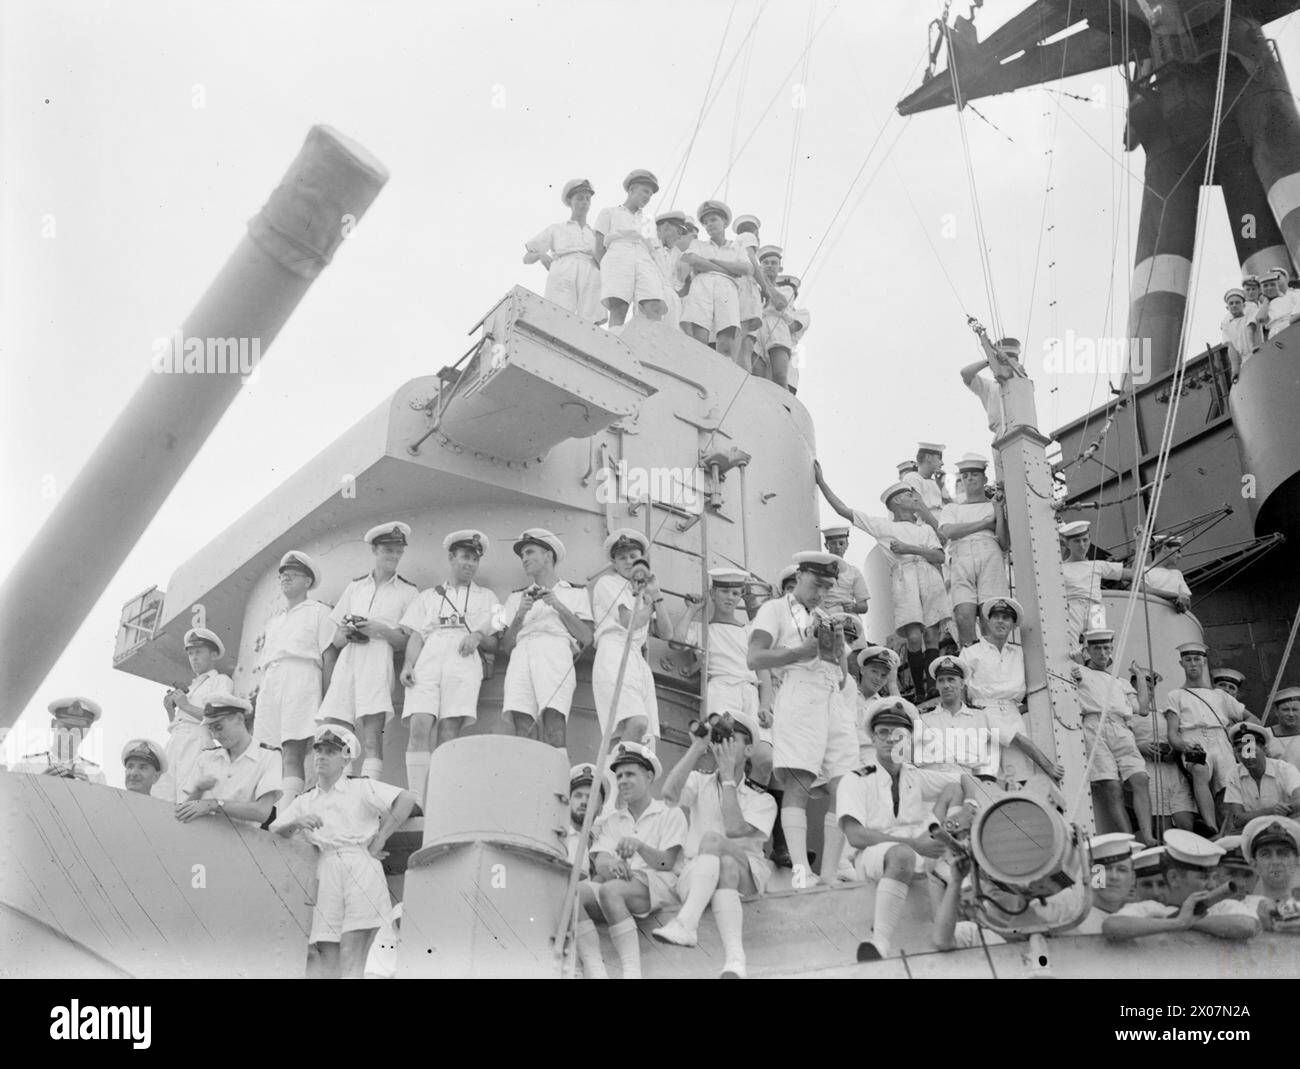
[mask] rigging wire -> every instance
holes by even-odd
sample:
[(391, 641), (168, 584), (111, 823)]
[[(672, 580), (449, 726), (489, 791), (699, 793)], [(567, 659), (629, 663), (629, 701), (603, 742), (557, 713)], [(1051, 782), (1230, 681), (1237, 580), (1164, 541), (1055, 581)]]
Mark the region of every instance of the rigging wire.
[[(787, 241), (791, 216), (793, 211), (795, 182), (803, 121), (806, 108), (801, 100), (801, 105), (795, 109), (792, 138), (785, 193), (782, 210), (782, 225), (778, 245), (784, 249)], [(809, 76), (812, 39), (815, 22), (816, 0), (811, 0), (805, 34), (804, 64), (799, 87), (806, 94)]]
[[(729, 153), (733, 153), (741, 115), (744, 95), (753, 53), (753, 38), (747, 35), (747, 42), (742, 42), (741, 47), (744, 51), (744, 57), (741, 68), (737, 90), (735, 107), (733, 117)], [(727, 201), (729, 190), (729, 177), (724, 190), (723, 199)]]

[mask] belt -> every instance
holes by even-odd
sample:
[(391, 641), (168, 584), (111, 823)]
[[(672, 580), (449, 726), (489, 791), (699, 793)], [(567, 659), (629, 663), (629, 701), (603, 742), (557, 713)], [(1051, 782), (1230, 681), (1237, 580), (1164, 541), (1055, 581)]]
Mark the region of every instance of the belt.
[(582, 256), (586, 257), (594, 262), (594, 254), (588, 250), (577, 249), (560, 252), (552, 253), (552, 260), (573, 256)]
[(367, 856), (371, 856), (367, 848), (360, 844), (342, 844), (338, 845), (319, 846), (322, 857), (327, 856), (344, 855), (342, 854), (359, 852)]

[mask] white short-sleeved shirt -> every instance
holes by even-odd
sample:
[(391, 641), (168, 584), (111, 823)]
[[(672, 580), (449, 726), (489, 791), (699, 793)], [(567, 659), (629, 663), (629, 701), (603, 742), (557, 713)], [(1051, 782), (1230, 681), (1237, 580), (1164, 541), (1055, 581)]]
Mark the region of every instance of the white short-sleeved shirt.
[(1191, 598), (1191, 592), (1181, 571), (1176, 569), (1160, 567), (1147, 569), (1144, 577), (1143, 588), (1148, 591), (1161, 594)]
[(960, 782), (960, 776), (955, 773), (906, 765), (899, 771), (899, 805), (896, 813), (893, 805), (891, 775), (882, 768), (873, 766), (842, 778), (836, 792), (836, 815), (841, 824), (846, 817), (851, 817), (864, 827), (878, 833), (904, 838), (922, 835), (934, 818), (933, 808), (942, 792), (951, 785)]
[[(625, 837), (634, 837), (653, 849), (665, 851), (685, 844), (688, 832), (686, 816), (679, 807), (669, 807), (660, 799), (652, 799), (639, 818), (634, 818), (627, 808), (617, 809), (599, 820), (594, 831), (594, 841), (591, 854), (604, 853), (615, 855), (618, 842)], [(637, 852), (626, 862), (633, 871), (649, 869), (648, 863)]]
[(1300, 310), (1300, 291), (1287, 290), (1277, 298), (1271, 299), (1268, 303), (1268, 320), (1266, 326), (1270, 336), (1290, 325), (1289, 318)]
[(1300, 770), (1300, 735), (1288, 736), (1278, 735), (1274, 733), (1274, 742), (1279, 758), (1284, 760)]
[(996, 380), (977, 373), (966, 385), (974, 393), (979, 397), (986, 410), (988, 427), (997, 437), (1005, 430), (1005, 424), (1000, 387)]
[[(711, 831), (726, 837), (726, 828), (721, 806), (723, 791), (718, 774), (694, 771), (688, 776), (678, 803), (681, 809), (690, 811), (689, 829), (685, 844), (684, 857), (688, 859), (697, 857), (703, 837)], [(737, 838), (730, 838), (730, 842), (740, 845), (746, 854), (752, 857), (762, 857), (764, 844), (770, 835), (777, 815), (778, 806), (775, 800), (767, 791), (757, 788), (747, 780), (736, 786), (737, 802), (745, 822), (755, 829), (752, 834)]]
[(312, 599), (307, 599), (292, 608), (283, 606), (270, 617), (266, 625), (262, 657), (263, 668), (284, 659), (304, 659), (321, 665), (323, 652), (332, 642), (337, 631), (329, 606)]
[(662, 275), (665, 286), (674, 293), (681, 289), (687, 272), (683, 270), (684, 266), (681, 262), (681, 250), (675, 246), (665, 246), (657, 243), (652, 250), (654, 259)]
[[(194, 678), (186, 692), (187, 700), (201, 710), (212, 694), (232, 694), (235, 688), (229, 676), (212, 669)], [(201, 715), (192, 715), (177, 707), (175, 711), (175, 718), (169, 726), (169, 731), (181, 722), (201, 723)]]
[(232, 761), (227, 750), (218, 745), (201, 751), (186, 783), (182, 785), (182, 795), (188, 796), (199, 781), (210, 776), (216, 779), (217, 785), (198, 794), (199, 799), (220, 799), (237, 802), (253, 802), (270, 793), (280, 794), (282, 784), (282, 759), (280, 751), (251, 740), (244, 752)]
[(490, 633), (500, 604), (494, 592), (475, 583), (468, 586), (444, 584), (421, 591), (407, 608), (401, 619), (401, 624), (425, 638), (436, 631), (451, 630), (467, 633), (473, 631)]
[(1161, 711), (1174, 711), (1178, 716), (1180, 728), (1184, 730), (1228, 728), (1232, 723), (1246, 720), (1247, 710), (1236, 698), (1217, 688), (1193, 687), (1183, 687), (1168, 691)]
[(1007, 641), (1000, 650), (986, 638), (981, 638), (977, 643), (963, 650), (962, 657), (972, 671), (967, 686), (970, 699), (978, 705), (993, 702), (1021, 702), (1026, 694), (1025, 671), (1023, 650), (1020, 645)]
[(599, 212), (593, 230), (602, 235), (606, 249), (619, 242), (642, 243), (648, 220), (642, 210), (632, 212), (624, 204), (603, 209)]
[(1286, 761), (1265, 757), (1265, 772), (1258, 782), (1244, 765), (1238, 765), (1238, 780), (1229, 782), (1225, 787), (1224, 802), (1241, 804), (1247, 811), (1288, 803), (1296, 790), (1300, 789), (1300, 771)]
[(1136, 692), (1128, 682), (1106, 672), (1085, 666), (1080, 667), (1082, 678), (1078, 684), (1078, 694), (1081, 710), (1084, 714), (1099, 714), (1104, 712), (1111, 716), (1121, 717), (1126, 723), (1135, 711), (1132, 699), (1136, 698)]
[(318, 783), (316, 787), (297, 796), (277, 818), (274, 827), (307, 815), (319, 816), (323, 822), (322, 827), (303, 831), (307, 841), (320, 848), (351, 846), (365, 847), (376, 833), (402, 791), (396, 786), (368, 778), (354, 778), (344, 775), (339, 778), (331, 788), (325, 788)]
[(983, 709), (973, 709), (963, 704), (957, 711), (951, 712), (941, 706), (922, 714), (920, 727), (914, 739), (916, 763), (924, 768), (957, 773), (964, 771), (974, 774), (990, 774), (995, 767), (999, 742)]
[[(1176, 916), (1180, 911), (1180, 907), (1166, 905), (1154, 900), (1142, 900), (1125, 904), (1112, 915), (1165, 919)], [(1224, 899), (1210, 906), (1207, 910), (1205, 916), (1249, 916), (1258, 920), (1257, 912), (1241, 901), (1233, 899)]]
[[(532, 606), (518, 632), (517, 640), (522, 641), (532, 636), (547, 635), (567, 638), (576, 650), (577, 646), (557, 612), (539, 599)], [(587, 622), (592, 622), (590, 601), (585, 588), (572, 585), (565, 580), (557, 580), (552, 589), (556, 598), (578, 618)], [(495, 627), (497, 631), (505, 630), (513, 620), (520, 607), (524, 591), (520, 590), (511, 593), (497, 613)]]
[(1257, 342), (1255, 338), (1260, 336), (1253, 333), (1251, 328), (1255, 323), (1255, 317), (1258, 311), (1256, 306), (1248, 302), (1243, 315), (1239, 317), (1226, 316), (1221, 322), (1221, 329), (1224, 342), (1233, 347), (1243, 357), (1250, 357)]
[[(627, 636), (627, 629), (620, 621), (619, 607), (627, 610), (629, 621), (636, 610), (638, 600), (629, 581), (616, 573), (606, 573), (596, 580), (591, 592), (591, 616), (594, 622), (594, 641), (598, 647), (606, 636), (613, 635), (621, 642)], [(646, 645), (649, 632), (649, 620), (633, 634), (632, 641), (634, 648), (641, 649)]]
[[(773, 599), (761, 605), (751, 624), (753, 632), (766, 632), (772, 639), (772, 650), (786, 650), (801, 646), (811, 633), (812, 619), (809, 610), (800, 603), (791, 592), (782, 597)], [(817, 663), (819, 657), (815, 653), (805, 659), (783, 668), (771, 669), (776, 674), (782, 674), (790, 667), (808, 667)]]
[(372, 573), (349, 581), (330, 615), (336, 626), (343, 626), (344, 617), (350, 615), (362, 617), (380, 622), (391, 627), (398, 626), (406, 610), (419, 594), (415, 585), (397, 574), (386, 580), (377, 584)]
[(550, 254), (555, 257), (577, 253), (593, 254), (595, 246), (595, 234), (593, 228), (570, 219), (565, 221), (551, 224), (526, 243), (526, 249), (536, 254)]
[(1102, 604), (1102, 580), (1120, 580), (1123, 575), (1123, 566), (1117, 562), (1096, 560), (1086, 560), (1076, 562), (1062, 561), (1066, 599), (1085, 599), (1095, 604)]
[(852, 523), (876, 539), (882, 552), (892, 565), (917, 565), (930, 563), (918, 556), (912, 555), (897, 557), (888, 548), (889, 540), (897, 540), (904, 543), (931, 549), (942, 550), (942, 544), (937, 534), (929, 525), (919, 521), (901, 521), (870, 516), (854, 510)]
[[(758, 680), (757, 674), (748, 667), (747, 659), (749, 638), (753, 630), (753, 624), (728, 623), (715, 621), (709, 624), (708, 679), (725, 679), (757, 684)], [(701, 646), (702, 634), (699, 623), (693, 623), (687, 627), (686, 641), (697, 647)]]
[(929, 509), (936, 512), (944, 506), (942, 490), (933, 479), (924, 478), (917, 472), (908, 472), (902, 477), (902, 481), (915, 490), (922, 501)]
[(829, 612), (852, 612), (851, 606), (858, 601), (868, 599), (869, 593), (865, 578), (861, 570), (845, 561), (841, 560), (839, 572), (834, 584), (823, 598), (823, 607)]
[[(727, 240), (721, 245), (714, 244), (709, 238), (701, 238), (692, 242), (686, 252), (717, 261), (724, 262), (750, 264), (749, 257), (735, 240)], [(735, 284), (739, 277), (727, 274), (717, 273), (719, 277), (728, 279)]]
[[(947, 525), (993, 521), (996, 517), (995, 507), (992, 501), (985, 500), (976, 502), (956, 502), (944, 505), (936, 517), (941, 531)], [(983, 541), (998, 544), (994, 529), (976, 531), (953, 541), (957, 541), (970, 543)]]

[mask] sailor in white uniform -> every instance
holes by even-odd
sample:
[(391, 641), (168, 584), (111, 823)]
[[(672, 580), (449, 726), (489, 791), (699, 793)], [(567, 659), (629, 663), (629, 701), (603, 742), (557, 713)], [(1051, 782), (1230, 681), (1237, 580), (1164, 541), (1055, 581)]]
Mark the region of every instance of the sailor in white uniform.
[(127, 791), (148, 796), (157, 780), (166, 767), (165, 751), (156, 741), (139, 738), (130, 740), (124, 746), (122, 752), (122, 761), (124, 769), (124, 784)]
[(282, 556), (278, 572), (283, 602), (276, 607), (265, 627), (261, 657), (262, 677), (256, 696), (253, 734), (255, 741), (282, 749), (283, 805), (304, 790), (306, 775), (305, 762), (322, 700), (324, 660), (337, 631), (329, 606), (307, 595), (319, 584), (319, 570), (311, 556), (293, 549)]
[(1300, 320), (1300, 291), (1288, 290), (1289, 273), (1284, 268), (1276, 268), (1261, 277), (1261, 305), (1255, 321), (1263, 324), (1266, 336), (1271, 339), (1294, 323)]
[(683, 303), (682, 322), (692, 337), (706, 345), (714, 337), (718, 353), (739, 362), (740, 299), (738, 286), (741, 279), (749, 276), (753, 271), (748, 256), (736, 242), (725, 236), (732, 217), (730, 209), (722, 201), (710, 200), (699, 205), (697, 216), (708, 236), (707, 240), (695, 240), (682, 256), (682, 260), (693, 269), (689, 290)]
[(946, 447), (941, 443), (919, 442), (916, 457), (917, 465), (915, 470), (901, 476), (899, 480), (914, 490), (930, 512), (937, 514), (940, 508), (952, 500), (943, 487), (943, 453)]
[[(481, 653), (494, 648), (493, 628), (500, 604), (494, 592), (474, 582), (482, 557), (488, 552), (489, 538), (482, 532), (471, 528), (449, 533), (442, 541), (448, 560), (446, 580), (420, 593), (408, 606), (400, 622), (409, 633), (399, 682), (406, 688), (402, 717), (410, 724), (406, 761), (408, 786), (424, 809), (430, 756), (435, 747), (459, 736), (465, 725), (477, 719), (477, 706), (484, 670)], [(437, 739), (432, 738), (437, 724)]]
[(663, 297), (667, 310), (663, 320), (676, 329), (681, 330), (682, 296), (689, 270), (681, 261), (682, 252), (690, 245), (685, 213), (676, 209), (656, 215), (657, 241), (651, 252), (663, 278)]
[[(597, 805), (597, 823), (600, 810), (612, 795), (608, 777), (601, 777), (600, 789), (595, 799), (591, 798), (597, 775), (596, 766), (589, 762), (572, 765), (569, 776), (569, 804), (570, 820), (565, 839), (566, 850), (570, 864), (577, 864), (581, 839), (581, 832), (589, 805)], [(589, 839), (584, 857), (582, 878), (586, 878), (590, 865), (590, 855), (591, 839)], [(595, 826), (594, 822), (591, 828), (594, 834)]]
[(408, 818), (417, 801), (413, 793), (371, 778), (351, 778), (345, 774), (360, 747), (353, 733), (337, 725), (325, 724), (316, 729), (313, 745), (317, 784), (284, 808), (270, 830), (286, 838), (298, 833), (319, 850), (316, 893), (309, 941), (317, 947), (322, 973), (327, 977), (362, 978), (371, 942), (392, 916), (391, 901), (381, 862), (388, 837)]
[[(1020, 360), (1022, 344), (1017, 338), (1005, 337), (994, 343), (990, 341), (982, 325), (971, 324), (986, 354), (984, 359), (963, 367), (960, 372), (964, 385), (979, 397), (986, 412), (988, 429), (994, 442), (1007, 431), (1007, 422), (1001, 394), (1001, 381), (1015, 377), (1027, 377)], [(1003, 481), (1000, 450), (994, 450), (995, 481), (1000, 485)], [(980, 374), (986, 367), (994, 374), (992, 378)]]
[(80, 750), (91, 730), (102, 714), (102, 708), (98, 703), (82, 696), (55, 699), (46, 706), (52, 716), (51, 725), (51, 745), (47, 751), (25, 755), (12, 771), (17, 773), (54, 775), (65, 778), (74, 778), (97, 784), (105, 784), (104, 772), (97, 763), (81, 756)]
[(212, 694), (204, 708), (204, 725), (216, 744), (201, 751), (187, 779), (181, 786), (182, 798), (175, 810), (176, 818), (183, 823), (224, 813), (230, 819), (258, 827), (268, 819), (281, 794), (282, 778), (280, 751), (254, 741), (246, 723), (253, 706), (248, 700), (231, 694)]
[(776, 245), (764, 245), (757, 251), (760, 273), (755, 277), (763, 295), (763, 307), (755, 352), (760, 355), (766, 376), (779, 386), (788, 387), (794, 344), (791, 333), (796, 288), (788, 283), (779, 281), (784, 277), (781, 273), (783, 250)]
[(586, 223), (594, 192), (589, 180), (580, 178), (567, 181), (562, 189), (562, 201), (572, 212), (568, 220), (550, 225), (525, 244), (524, 264), (539, 262), (547, 269), (544, 297), (550, 301), (583, 318), (598, 324), (604, 322), (607, 313), (601, 304), (600, 273), (595, 260), (595, 231)]
[(200, 751), (210, 744), (211, 740), (203, 724), (203, 707), (212, 694), (233, 692), (233, 684), (229, 676), (216, 670), (225, 653), (224, 643), (214, 631), (203, 626), (186, 631), (183, 641), (187, 658), (194, 675), (189, 688), (183, 692), (178, 686), (171, 689), (163, 700), (169, 719), (168, 731), (169, 735), (166, 745), (167, 769), (155, 784), (152, 792), (154, 796), (173, 803), (183, 800), (181, 788), (191, 771)]
[(987, 498), (987, 459), (977, 454), (965, 454), (958, 462), (959, 479), (965, 500), (943, 505), (938, 512), (938, 533), (946, 542), (949, 588), (959, 639), (963, 647), (970, 647), (978, 639), (977, 618), (978, 606), (989, 599), (1009, 595), (1006, 551), (1009, 544), (1004, 503)]
[(642, 314), (651, 319), (661, 319), (666, 311), (662, 276), (653, 256), (648, 239), (650, 228), (643, 210), (660, 188), (652, 171), (635, 168), (622, 182), (627, 198), (624, 204), (601, 210), (594, 225), (595, 239), (594, 257), (599, 268), (602, 303), (609, 312), (609, 328), (620, 333), (632, 306), (637, 306)]
[(405, 522), (389, 521), (369, 529), (363, 539), (371, 548), (376, 563), (371, 572), (353, 579), (344, 589), (331, 615), (337, 630), (332, 644), (341, 650), (317, 719), (359, 729), (364, 750), (362, 775), (377, 779), (382, 772), (382, 738), (385, 721), (394, 715), (394, 651), (404, 650), (408, 636), (399, 622), (418, 594), (417, 586), (396, 573), (412, 531)]
[(1221, 847), (1189, 831), (1173, 829), (1164, 833), (1164, 868), (1167, 887), (1165, 901), (1143, 900), (1128, 903), (1104, 920), (1102, 930), (1107, 939), (1120, 940), (1173, 931), (1195, 930), (1224, 939), (1245, 940), (1258, 933), (1260, 926), (1258, 915), (1249, 905), (1231, 898), (1220, 900), (1204, 909), (1203, 904), (1213, 888), (1213, 874), (1224, 851)]
[(1300, 771), (1285, 761), (1268, 757), (1266, 751), (1270, 736), (1260, 724), (1242, 721), (1234, 724), (1228, 733), (1238, 760), (1237, 776), (1228, 783), (1223, 796), (1224, 826), (1227, 831), (1240, 831), (1250, 821), (1261, 816), (1284, 816), (1294, 819), (1300, 816)]
[(565, 557), (565, 545), (556, 535), (540, 527), (525, 530), (513, 546), (530, 584), (511, 593), (497, 614), (494, 628), (501, 633), (500, 649), (511, 654), (504, 683), (503, 709), (517, 736), (532, 737), (540, 726), (541, 740), (562, 750), (566, 744), (566, 724), (576, 685), (574, 658), (592, 639), (591, 603), (585, 588), (558, 578), (555, 570)]
[(1068, 643), (1071, 649), (1079, 646), (1083, 632), (1091, 628), (1103, 628), (1107, 626), (1105, 609), (1101, 593), (1101, 580), (1130, 581), (1134, 572), (1113, 561), (1089, 559), (1091, 521), (1079, 520), (1057, 526), (1065, 555), (1061, 566), (1064, 577), (1067, 606)]
[(1272, 729), (1275, 745), (1278, 750), (1278, 756), (1300, 769), (1300, 687), (1288, 687), (1279, 690), (1275, 696), (1272, 708), (1272, 714), (1276, 721)]
[(842, 612), (854, 615), (866, 614), (869, 604), (869, 594), (865, 578), (861, 570), (846, 561), (845, 557), (848, 547), (851, 527), (845, 526), (824, 526), (822, 532), (826, 550), (842, 561), (835, 584), (822, 603), (829, 612)]
[(1300, 904), (1295, 893), (1297, 871), (1300, 866), (1300, 823), (1285, 816), (1259, 816), (1246, 824), (1241, 835), (1241, 849), (1243, 857), (1252, 867), (1256, 880), (1253, 893), (1246, 896), (1244, 904), (1255, 909), (1265, 929), (1295, 932), (1300, 931)]
[(762, 300), (763, 294), (756, 277), (762, 272), (757, 253), (761, 244), (759, 236), (761, 224), (758, 218), (752, 215), (742, 215), (736, 217), (733, 223), (734, 240), (744, 254), (751, 269), (750, 273), (736, 280), (739, 300), (740, 346), (738, 361), (742, 367), (752, 370), (752, 359), (757, 333), (761, 325), (763, 309)]
[(1244, 364), (1252, 358), (1262, 342), (1264, 328), (1257, 321), (1258, 305), (1248, 301), (1246, 292), (1239, 288), (1230, 288), (1223, 296), (1228, 313), (1221, 322), (1222, 337), (1228, 348), (1228, 355), (1234, 383)]

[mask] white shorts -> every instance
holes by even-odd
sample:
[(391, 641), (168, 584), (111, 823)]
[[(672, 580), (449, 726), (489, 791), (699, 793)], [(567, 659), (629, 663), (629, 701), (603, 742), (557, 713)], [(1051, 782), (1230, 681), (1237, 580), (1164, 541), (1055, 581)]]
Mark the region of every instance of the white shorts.
[(1009, 701), (993, 701), (985, 704), (984, 713), (991, 729), (995, 731), (998, 750), (997, 776), (1000, 783), (1006, 782), (1023, 783), (1031, 778), (1035, 770), (1032, 762), (1023, 752), (1010, 746), (1015, 735), (1025, 735), (1024, 722), (1017, 703)]
[(317, 869), (318, 886), (309, 941), (313, 943), (339, 942), (342, 933), (353, 931), (381, 928), (391, 913), (391, 902), (381, 863), (362, 847), (322, 852)]
[(394, 709), (392, 693), (396, 676), (393, 665), (393, 647), (381, 640), (373, 640), (365, 644), (350, 643), (342, 649), (335, 666), (330, 685), (317, 714), (317, 722), (332, 719), (351, 725), (363, 717), (380, 714), (391, 717)]
[(314, 661), (303, 658), (283, 658), (266, 666), (258, 694), (253, 734), (254, 741), (276, 747), (287, 741), (312, 738), (316, 725), (316, 719), (321, 703), (321, 666)]
[(781, 314), (769, 310), (763, 315), (758, 334), (759, 347), (766, 353), (773, 348), (783, 348), (789, 351), (793, 350), (794, 346), (790, 333), (788, 323)]
[(640, 918), (646, 917), (664, 908), (680, 905), (680, 901), (675, 893), (678, 877), (675, 873), (651, 869), (641, 869), (632, 871), (632, 879), (646, 885), (649, 893), (650, 903), (649, 909), (643, 912), (633, 912), (633, 916)]
[(554, 709), (567, 719), (576, 687), (576, 676), (571, 642), (567, 638), (556, 635), (533, 634), (519, 642), (510, 656), (504, 683), (502, 711), (521, 712), (537, 720), (543, 708)]
[(1009, 591), (1005, 558), (995, 540), (980, 536), (950, 542), (949, 587), (952, 604), (980, 604), (990, 597), (1006, 597)]
[(1147, 760), (1145, 764), (1149, 785), (1149, 792), (1153, 815), (1166, 816), (1180, 812), (1196, 813), (1197, 809), (1188, 779), (1177, 762), (1169, 761), (1160, 762), (1158, 769), (1155, 761)]
[(414, 670), (415, 686), (407, 688), (402, 716), (404, 720), (417, 713), (440, 718), (463, 718), (477, 720), (477, 703), (483, 675), (482, 660), (476, 651), (465, 657), (459, 653), (459, 645), (467, 633), (463, 630), (446, 629), (433, 632), (426, 638)]
[(600, 294), (602, 302), (614, 299), (630, 304), (651, 300), (664, 300), (663, 276), (648, 249), (642, 242), (618, 241), (607, 249), (599, 267), (600, 277)]
[[(756, 855), (747, 853), (748, 867), (755, 886), (755, 893), (763, 893), (774, 871), (775, 867), (771, 861), (760, 854)], [(687, 860), (677, 876), (677, 886), (685, 891), (689, 886), (688, 877), (700, 854), (695, 857)], [(741, 894), (745, 893), (742, 888)]]
[(682, 321), (708, 330), (711, 336), (728, 329), (736, 329), (740, 326), (739, 299), (736, 285), (729, 276), (716, 272), (707, 272), (693, 276), (690, 289), (682, 303)]
[[(1145, 772), (1145, 762), (1139, 751), (1131, 729), (1117, 716), (1110, 714), (1101, 730), (1102, 743), (1096, 746), (1096, 753), (1092, 760), (1089, 777), (1091, 783), (1111, 780), (1126, 780), (1136, 773)], [(1101, 714), (1091, 713), (1083, 716), (1083, 727), (1085, 743), (1090, 753), (1097, 738)]]
[(900, 635), (907, 626), (919, 623), (926, 627), (931, 627), (952, 616), (951, 602), (941, 574), (937, 568), (924, 560), (914, 564), (895, 565), (891, 567), (891, 583), (896, 629)]
[[(891, 842), (884, 842), (867, 847), (859, 852), (854, 862), (854, 870), (858, 879), (878, 881), (884, 877), (886, 857), (891, 848), (902, 844)], [(924, 871), (926, 858), (919, 854), (915, 854), (914, 874)]]
[[(708, 709), (710, 713), (744, 713), (758, 720), (759, 697), (757, 684), (746, 680), (724, 677), (714, 677), (708, 680), (707, 689)], [(772, 729), (760, 726), (759, 735), (755, 742), (772, 742)]]
[(595, 322), (602, 322), (606, 317), (606, 311), (601, 305), (601, 274), (592, 257), (584, 253), (569, 253), (554, 259), (547, 275), (544, 295), (546, 299), (585, 319)]
[(741, 277), (736, 280), (738, 295), (738, 310), (740, 323), (751, 333), (758, 329), (762, 321), (762, 307), (761, 292), (757, 283), (752, 277)]
[(1199, 743), (1207, 753), (1206, 765), (1211, 772), (1211, 791), (1216, 792), (1224, 789), (1229, 782), (1235, 782), (1239, 774), (1239, 767), (1234, 753), (1222, 729), (1196, 728), (1187, 728), (1182, 730), (1183, 740), (1188, 743)]
[[(647, 721), (646, 737), (659, 737), (659, 725), (657, 699), (652, 671), (645, 659), (636, 649), (629, 652), (614, 722), (616, 726), (633, 717), (644, 717)], [(597, 647), (592, 670), (592, 690), (599, 723), (603, 726), (607, 724), (613, 704), (614, 692), (624, 644), (624, 634), (611, 631)]]
[(773, 767), (813, 772), (819, 779), (831, 780), (853, 771), (857, 767), (858, 747), (855, 711), (845, 699), (837, 679), (838, 671), (830, 666), (819, 665), (787, 669), (774, 703)]
[(211, 736), (202, 723), (191, 720), (178, 710), (165, 747), (167, 769), (155, 783), (151, 791), (152, 796), (173, 803), (182, 802), (181, 788), (188, 780), (200, 752), (212, 742)]

